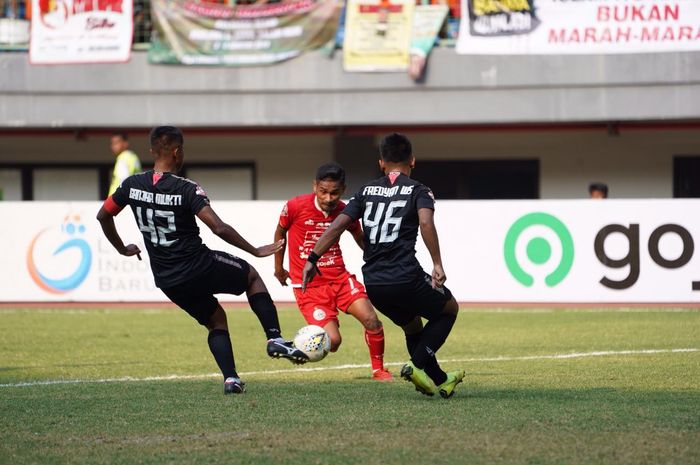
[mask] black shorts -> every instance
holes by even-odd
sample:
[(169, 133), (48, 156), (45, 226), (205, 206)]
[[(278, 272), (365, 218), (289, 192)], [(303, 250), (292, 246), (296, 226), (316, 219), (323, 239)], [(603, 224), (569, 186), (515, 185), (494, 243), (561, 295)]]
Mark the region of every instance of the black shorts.
[(411, 283), (383, 285), (376, 285), (366, 284), (365, 287), (369, 298), (373, 306), (398, 326), (404, 326), (419, 316), (430, 320), (440, 314), (448, 301), (452, 299), (452, 292), (446, 287), (433, 289), (431, 284), (432, 280), (430, 275), (424, 274)]
[(173, 287), (161, 289), (167, 297), (194, 318), (202, 325), (206, 326), (209, 322), (211, 317), (218, 307), (218, 300), (212, 295), (221, 293), (239, 295), (245, 292), (248, 288), (250, 265), (244, 260), (224, 252), (216, 251), (210, 251), (210, 257), (213, 263), (204, 273)]

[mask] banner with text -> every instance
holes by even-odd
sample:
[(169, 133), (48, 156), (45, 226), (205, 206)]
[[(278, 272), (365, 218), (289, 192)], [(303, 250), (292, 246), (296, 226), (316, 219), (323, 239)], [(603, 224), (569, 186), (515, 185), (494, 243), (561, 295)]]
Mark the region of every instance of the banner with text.
[(133, 30), (133, 0), (31, 0), (33, 12), (31, 22), (30, 49), (29, 55), (31, 64), (51, 64), (127, 62), (130, 58)]
[(288, 1), (281, 3), (230, 6), (208, 3), (199, 3), (189, 0), (152, 0), (155, 35), (149, 51), (149, 62), (160, 64), (249, 66), (272, 64), (295, 57), (306, 51), (318, 48), (334, 39), (340, 8), (339, 0), (308, 0)]
[(343, 50), (344, 71), (378, 72), (397, 71), (406, 71), (409, 65), (409, 52), (411, 43), (414, 6), (414, 0), (348, 0), (347, 4), (345, 34)]
[(464, 54), (606, 54), (685, 51), (700, 50), (700, 0), (579, 0), (575, 1), (557, 0), (462, 0), (463, 17), (457, 44), (457, 53)]
[[(700, 303), (700, 258), (696, 246), (700, 236), (700, 217), (687, 213), (700, 210), (700, 200), (595, 200), (563, 201), (438, 201), (435, 215), (449, 287), (460, 302), (570, 302), (593, 303), (617, 302)], [(143, 253), (143, 261), (119, 255), (104, 237), (94, 217), (101, 204), (97, 202), (0, 202), (0, 216), (13, 219), (12, 224), (0, 230), (0, 242), (13, 245), (5, 248), (0, 273), (0, 302), (95, 301), (167, 301), (165, 297), (154, 285), (147, 254)], [(284, 201), (259, 201), (255, 202), (219, 202), (213, 205), (219, 215), (232, 223), (241, 234), (257, 246), (270, 242)], [(276, 301), (294, 301), (291, 287), (282, 287), (275, 279), (273, 258), (254, 258), (224, 243), (200, 223), (203, 240), (212, 249), (223, 250), (245, 258), (259, 271)], [(130, 211), (126, 210), (116, 217), (117, 227), (125, 242), (138, 244), (144, 252), (143, 237)], [(362, 253), (349, 234), (344, 234), (341, 243), (347, 267), (361, 279)], [(431, 271), (430, 256), (419, 238), (417, 246), (418, 258), (427, 272)], [(245, 297), (220, 296), (223, 301), (244, 301)]]

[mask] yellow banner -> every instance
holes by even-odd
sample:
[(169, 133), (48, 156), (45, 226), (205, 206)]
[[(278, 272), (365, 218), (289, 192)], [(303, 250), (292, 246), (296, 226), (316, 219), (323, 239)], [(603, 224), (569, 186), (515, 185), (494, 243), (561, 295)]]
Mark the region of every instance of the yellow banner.
[(347, 4), (344, 48), (344, 70), (349, 71), (382, 72), (387, 71), (406, 71), (409, 64), (409, 52), (411, 40), (414, 5), (413, 0), (348, 0)]

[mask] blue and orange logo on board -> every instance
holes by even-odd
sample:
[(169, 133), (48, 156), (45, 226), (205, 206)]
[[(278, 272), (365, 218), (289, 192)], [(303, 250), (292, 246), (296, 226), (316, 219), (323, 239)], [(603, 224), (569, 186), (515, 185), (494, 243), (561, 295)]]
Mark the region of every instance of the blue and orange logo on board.
[(85, 280), (89, 273), (92, 263), (92, 251), (89, 244), (84, 238), (86, 228), (79, 215), (68, 215), (60, 226), (45, 228), (34, 236), (28, 249), (27, 256), (27, 266), (29, 274), (37, 286), (47, 292), (54, 294), (63, 294), (78, 288)]

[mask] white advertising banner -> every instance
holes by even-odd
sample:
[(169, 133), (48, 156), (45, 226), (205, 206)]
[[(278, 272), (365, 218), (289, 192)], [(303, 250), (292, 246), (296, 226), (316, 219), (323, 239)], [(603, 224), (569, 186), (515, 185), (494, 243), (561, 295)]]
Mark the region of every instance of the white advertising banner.
[(31, 0), (33, 13), (31, 26), (30, 59), (31, 64), (62, 64), (127, 62), (130, 57), (133, 31), (133, 0)]
[[(552, 201), (438, 201), (436, 218), (448, 286), (460, 302), (627, 303), (700, 303), (700, 258), (694, 248), (700, 237), (700, 200), (586, 200)], [(98, 202), (0, 202), (0, 216), (14, 219), (0, 230), (0, 239), (4, 245), (0, 270), (0, 302), (125, 302), (166, 301), (165, 296), (154, 286), (147, 255), (142, 253), (143, 261), (119, 255), (103, 236), (95, 215), (100, 206)], [(214, 209), (254, 245), (270, 244), (283, 202), (214, 202)], [(210, 247), (244, 257), (261, 273), (275, 301), (294, 301), (291, 288), (281, 286), (273, 277), (273, 258), (254, 258), (227, 245), (201, 225), (204, 242)], [(117, 226), (126, 243), (137, 243), (145, 251), (142, 236), (130, 211), (125, 210), (117, 218)], [(361, 251), (346, 233), (341, 243), (349, 270), (361, 277)], [(432, 270), (429, 255), (419, 238), (417, 246), (418, 256), (426, 272)], [(224, 301), (243, 301), (245, 297), (221, 296)]]
[(463, 14), (456, 51), (461, 54), (603, 54), (690, 51), (700, 49), (700, 0), (461, 0)]

